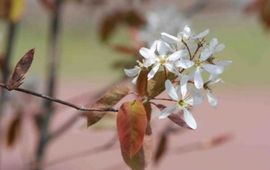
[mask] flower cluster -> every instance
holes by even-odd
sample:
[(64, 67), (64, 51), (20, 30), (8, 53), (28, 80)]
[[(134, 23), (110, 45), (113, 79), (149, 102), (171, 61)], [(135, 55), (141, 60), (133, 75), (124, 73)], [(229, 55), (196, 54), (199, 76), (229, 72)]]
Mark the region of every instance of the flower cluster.
[(150, 45), (157, 39), (159, 38), (160, 34), (160, 32), (164, 32), (172, 34), (177, 34), (180, 30), (184, 28), (185, 25), (189, 23), (188, 21), (180, 11), (174, 6), (167, 6), (165, 7), (159, 8), (152, 10), (147, 10), (146, 17), (146, 25), (139, 30), (138, 38), (143, 42), (144, 42)]
[(170, 99), (174, 104), (163, 109), (160, 114), (160, 118), (165, 118), (172, 113), (179, 111), (183, 111), (183, 119), (190, 128), (195, 129), (197, 128), (196, 122), (189, 110), (192, 107), (201, 103), (205, 95), (210, 105), (214, 107), (218, 104), (217, 100), (213, 94), (212, 86), (223, 81), (218, 76), (223, 73), (225, 67), (231, 63), (231, 61), (225, 60), (219, 60), (215, 55), (226, 47), (218, 42), (217, 38), (214, 38), (208, 43), (205, 38), (208, 34), (210, 30), (206, 30), (198, 34), (193, 34), (189, 26), (185, 26), (182, 32), (175, 36), (165, 33), (161, 33), (161, 39), (154, 42), (150, 48), (141, 48), (139, 52), (143, 58), (142, 61), (138, 61), (138, 65), (131, 69), (125, 69), (126, 76), (135, 77), (132, 82), (136, 83), (138, 77), (142, 69), (146, 69), (149, 70), (147, 77), (149, 81), (154, 78), (157, 72), (163, 71), (167, 74), (173, 74), (176, 79), (169, 79), (165, 81), (165, 90), (170, 98)]

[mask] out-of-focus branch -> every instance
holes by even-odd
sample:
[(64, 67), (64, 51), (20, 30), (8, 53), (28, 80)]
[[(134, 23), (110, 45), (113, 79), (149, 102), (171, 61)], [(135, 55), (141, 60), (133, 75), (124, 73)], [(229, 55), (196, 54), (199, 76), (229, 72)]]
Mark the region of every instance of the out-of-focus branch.
[(201, 150), (208, 149), (219, 146), (226, 143), (232, 139), (232, 134), (221, 134), (223, 135), (218, 135), (212, 138), (205, 140), (189, 144), (182, 146), (179, 147), (174, 150), (176, 154), (181, 154), (189, 152)]
[(53, 165), (68, 161), (75, 159), (77, 159), (81, 157), (90, 156), (90, 155), (99, 153), (107, 151), (113, 147), (116, 144), (117, 140), (117, 134), (116, 134), (104, 144), (101, 145), (94, 148), (92, 148), (88, 150), (71, 155), (67, 156), (51, 162), (45, 165), (46, 167), (53, 166)]
[[(8, 32), (6, 46), (4, 57), (2, 72), (2, 81), (6, 83), (8, 79), (10, 68), (10, 64), (13, 50), (14, 46), (15, 36), (16, 38), (17, 27), (18, 23), (13, 22), (9, 22), (8, 27)], [(0, 127), (1, 127), (1, 123), (4, 111), (4, 104), (6, 101), (6, 94), (4, 90), (1, 91), (0, 102)], [(0, 140), (1, 138), (1, 129), (0, 130)], [(1, 153), (0, 154), (0, 164), (1, 162)], [(1, 139), (0, 141), (0, 147), (1, 145)], [(1, 163), (0, 165), (0, 170), (1, 168)], [(1, 148), (0, 151), (1, 152)]]

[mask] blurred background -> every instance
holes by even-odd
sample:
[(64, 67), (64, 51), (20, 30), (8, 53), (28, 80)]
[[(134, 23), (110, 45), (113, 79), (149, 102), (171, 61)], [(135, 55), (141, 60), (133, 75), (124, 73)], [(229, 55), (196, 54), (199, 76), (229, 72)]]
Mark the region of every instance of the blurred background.
[[(216, 37), (227, 46), (219, 57), (234, 61), (221, 77), (226, 82), (216, 89), (216, 93), (219, 100), (219, 105), (215, 110), (204, 104), (193, 111), (200, 127), (195, 131), (189, 131), (171, 136), (167, 154), (159, 164), (149, 168), (162, 170), (169, 169), (224, 169), (268, 170), (270, 166), (268, 159), (270, 155), (270, 138), (268, 134), (270, 115), (270, 78), (269, 74), (270, 62), (270, 36), (269, 32), (270, 14), (270, 2), (266, 0), (149, 0), (142, 1), (116, 0), (89, 0), (73, 1), (64, 1), (62, 7), (59, 46), (60, 59), (59, 64), (58, 83), (56, 89), (56, 97), (80, 104), (86, 104), (95, 93), (120, 80), (124, 77), (123, 69), (133, 66), (135, 53), (142, 44), (146, 45), (159, 38), (159, 32), (166, 31), (174, 35), (187, 24), (196, 32), (200, 32), (208, 28), (210, 29), (209, 39)], [(94, 126), (86, 130), (84, 120), (78, 121), (70, 130), (50, 145), (46, 153), (45, 170), (52, 170), (84, 170), (127, 169), (121, 159), (119, 148), (108, 149), (105, 153), (87, 154), (88, 150), (111, 138), (114, 134), (114, 122), (105, 119)], [(12, 65), (14, 66), (24, 53), (30, 49), (35, 48), (35, 57), (31, 69), (26, 77), (24, 87), (43, 92), (48, 69), (46, 59), (49, 54), (49, 24), (52, 10), (39, 1), (35, 0), (25, 0), (24, 7), (20, 20), (17, 24), (16, 37), (13, 44)], [(8, 170), (22, 169), (30, 156), (36, 141), (32, 125), (26, 123), (21, 138), (13, 148), (7, 147), (2, 143), (3, 152), (1, 156), (1, 169)], [(232, 138), (223, 145), (215, 148), (208, 147), (187, 151), (181, 151), (181, 147), (192, 143), (208, 141), (211, 137), (228, 133)], [(52, 130), (75, 113), (71, 110), (59, 105), (59, 113), (55, 115), (51, 125)], [(7, 21), (3, 20), (0, 23), (0, 46), (3, 52), (6, 46), (7, 32)], [(156, 120), (154, 134), (158, 139), (161, 127), (167, 122)], [(123, 16), (128, 14), (132, 17), (124, 17), (123, 21), (118, 21)], [(110, 30), (114, 25), (118, 26), (109, 34)]]

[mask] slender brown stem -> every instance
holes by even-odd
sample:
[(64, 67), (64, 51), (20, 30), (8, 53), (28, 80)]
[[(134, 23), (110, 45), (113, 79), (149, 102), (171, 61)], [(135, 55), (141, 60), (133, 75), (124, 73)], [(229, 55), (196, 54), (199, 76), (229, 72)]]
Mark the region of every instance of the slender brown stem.
[(168, 101), (172, 101), (170, 102), (174, 101), (174, 100), (166, 98), (154, 98), (150, 100), (155, 100)]
[(183, 39), (182, 42), (184, 44), (188, 51), (190, 58), (191, 61), (192, 59), (192, 55), (190, 49), (187, 44)]
[[(86, 112), (90, 111), (103, 112), (118, 112), (118, 110), (111, 108), (102, 109), (94, 108), (87, 108), (80, 106), (75, 105), (71, 103), (58, 99), (42, 94), (29, 90), (21, 88), (15, 88), (14, 91), (16, 91), (24, 93), (41, 98), (48, 100), (52, 102), (61, 104), (75, 109), (81, 111)], [(6, 84), (0, 83), (0, 87), (1, 87), (8, 90), (8, 88)]]
[(192, 57), (191, 56), (191, 60), (193, 60), (198, 52), (199, 50), (202, 46), (201, 44), (198, 44), (197, 48), (194, 53)]

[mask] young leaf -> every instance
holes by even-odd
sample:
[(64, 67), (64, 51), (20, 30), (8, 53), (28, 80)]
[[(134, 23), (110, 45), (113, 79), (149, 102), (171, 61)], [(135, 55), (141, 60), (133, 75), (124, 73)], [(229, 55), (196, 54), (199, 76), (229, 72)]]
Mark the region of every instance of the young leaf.
[(54, 1), (52, 0), (40, 0), (40, 1), (44, 6), (45, 7), (50, 10), (54, 10), (55, 6), (54, 5)]
[(142, 69), (138, 77), (136, 84), (136, 89), (139, 96), (146, 96), (147, 94), (147, 81), (148, 83), (147, 78), (148, 70), (144, 69)]
[(182, 114), (182, 112), (180, 112), (176, 114), (173, 113), (168, 116), (169, 119), (173, 122), (181, 127), (188, 127), (186, 123), (182, 118), (180, 114)]
[[(128, 86), (124, 85), (120, 85), (122, 86), (118, 86), (114, 87), (106, 92), (103, 97), (102, 96), (98, 101), (91, 106), (94, 108), (98, 108), (103, 109), (110, 108), (116, 104), (129, 93), (130, 90)], [(86, 113), (87, 121), (87, 125), (90, 126), (96, 123), (104, 117), (108, 112), (88, 112)]]
[(145, 109), (141, 101), (137, 100), (130, 102), (125, 102), (120, 108), (117, 117), (117, 127), (118, 135), (122, 152), (128, 155), (130, 158), (134, 156), (142, 147), (144, 136), (147, 126), (147, 117)]
[(20, 60), (15, 67), (15, 68), (12, 74), (7, 83), (7, 88), (10, 90), (12, 90), (19, 87), (23, 82), (24, 76), (26, 74), (30, 67), (32, 63), (34, 56), (34, 49), (32, 49), (26, 53)]
[(145, 161), (145, 157), (143, 148), (141, 148), (136, 154), (131, 157), (126, 153), (122, 151), (122, 155), (123, 159), (128, 166), (133, 170), (144, 170), (146, 165)]
[(17, 116), (15, 117), (14, 118), (11, 122), (8, 128), (7, 134), (6, 141), (7, 146), (9, 147), (13, 146), (16, 141), (17, 140), (20, 133), (20, 130), (22, 118), (21, 114), (17, 114), (19, 115), (15, 115)]
[(149, 81), (148, 82), (148, 96), (151, 98), (153, 98), (157, 96), (165, 90), (165, 82), (167, 79), (172, 80), (176, 78), (174, 74), (170, 73), (169, 72), (166, 76), (164, 73), (164, 71), (159, 71), (154, 77), (154, 78)]

